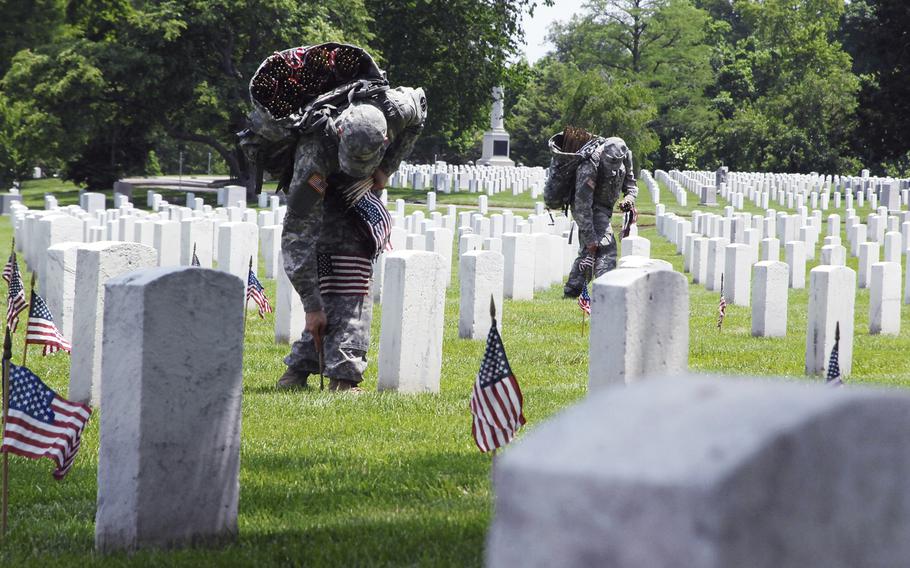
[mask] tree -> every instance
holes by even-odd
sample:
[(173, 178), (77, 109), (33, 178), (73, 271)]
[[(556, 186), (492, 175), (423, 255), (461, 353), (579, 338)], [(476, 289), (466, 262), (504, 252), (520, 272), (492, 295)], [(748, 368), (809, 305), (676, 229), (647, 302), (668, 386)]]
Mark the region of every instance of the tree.
[(835, 37), (844, 5), (841, 0), (736, 0), (733, 5), (735, 20), (751, 32), (741, 38), (728, 26), (728, 41), (718, 43), (715, 60), (718, 83), (710, 91), (716, 109), (724, 119), (704, 142), (710, 148), (708, 160), (712, 166), (722, 162), (738, 169), (756, 169), (778, 171), (841, 171), (852, 168), (852, 162), (848, 157), (848, 142), (853, 130), (858, 80), (851, 70), (851, 61)]
[(125, 0), (72, 0), (66, 13), (73, 33), (34, 50), (19, 53), (3, 82), (14, 106), (28, 110), (28, 115), (45, 119), (47, 123), (19, 130), (19, 140), (34, 147), (36, 155), (58, 155), (66, 161), (68, 176), (94, 187), (107, 187), (121, 175), (142, 170), (153, 142), (163, 133), (173, 140), (208, 146), (228, 164), (232, 176), (249, 186), (250, 172), (236, 143), (236, 133), (244, 128), (249, 107), (248, 82), (262, 60), (272, 52), (297, 45), (339, 40), (366, 45), (372, 36), (368, 30), (369, 17), (361, 0), (328, 0), (318, 3), (303, 3), (292, 0), (265, 0), (253, 3), (228, 0), (188, 0), (184, 2), (129, 2)]
[(369, 11), (375, 22), (375, 44), (381, 54), (390, 79), (393, 83), (426, 89), (429, 109), (426, 126), (420, 143), (413, 153), (415, 158), (429, 161), (435, 158), (460, 161), (470, 157), (465, 153), (474, 147), (477, 133), (486, 127), (491, 100), (491, 89), (507, 80), (508, 61), (518, 55), (522, 34), (520, 26), (522, 13), (533, 10), (535, 0), (365, 0)]
[[(629, 104), (639, 104), (646, 101), (657, 109), (648, 123), (643, 123), (642, 141), (650, 153), (662, 148), (661, 152), (648, 157), (666, 160), (666, 147), (685, 136), (699, 136), (711, 129), (716, 118), (705, 95), (705, 90), (712, 80), (711, 49), (707, 42), (711, 21), (706, 12), (695, 7), (690, 0), (594, 0), (585, 4), (585, 11), (566, 24), (553, 26), (550, 36), (556, 47), (554, 56), (560, 61), (573, 64), (583, 71), (598, 71), (602, 85), (609, 92), (619, 86), (628, 90)], [(659, 144), (651, 143), (651, 137), (655, 132), (661, 140)], [(643, 158), (647, 156), (639, 150), (638, 155)], [(628, 116), (638, 116), (634, 110)]]
[(854, 70), (862, 79), (857, 115), (862, 128), (858, 129), (852, 139), (854, 152), (870, 165), (882, 164), (880, 171), (895, 174), (907, 173), (907, 164), (910, 160), (910, 61), (910, 4), (902, 0), (856, 0), (848, 5), (842, 21), (842, 36), (846, 49), (854, 59)]

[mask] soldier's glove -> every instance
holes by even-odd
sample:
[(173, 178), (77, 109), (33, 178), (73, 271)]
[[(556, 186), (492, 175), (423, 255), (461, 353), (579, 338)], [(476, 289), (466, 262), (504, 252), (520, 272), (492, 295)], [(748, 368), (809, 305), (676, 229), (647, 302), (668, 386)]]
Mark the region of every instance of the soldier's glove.
[(620, 210), (624, 212), (628, 212), (633, 210), (634, 208), (635, 201), (634, 197), (630, 195), (626, 195), (621, 201), (619, 205)]

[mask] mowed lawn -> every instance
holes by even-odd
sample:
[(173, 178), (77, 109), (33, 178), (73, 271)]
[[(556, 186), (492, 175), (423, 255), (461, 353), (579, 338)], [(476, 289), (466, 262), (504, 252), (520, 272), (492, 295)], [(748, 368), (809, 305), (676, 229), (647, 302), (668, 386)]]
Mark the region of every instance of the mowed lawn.
[[(477, 452), (470, 435), (469, 393), (485, 344), (457, 338), (458, 286), (456, 270), (446, 301), (444, 360), (440, 394), (408, 396), (375, 393), (381, 307), (376, 305), (369, 366), (363, 396), (335, 395), (315, 390), (279, 393), (273, 386), (284, 369), (282, 358), (289, 348), (273, 343), (273, 317), (249, 319), (245, 352), (239, 535), (237, 543), (222, 549), (199, 549), (100, 556), (93, 553), (97, 458), (99, 409), (93, 417), (74, 468), (62, 483), (52, 480), (50, 460), (32, 461), (10, 457), (10, 533), (0, 549), (0, 566), (91, 565), (112, 566), (481, 565), (486, 530), (491, 518), (490, 457)], [(558, 411), (585, 396), (588, 366), (588, 330), (574, 301), (561, 299), (561, 287), (554, 287), (528, 302), (506, 301), (502, 311), (504, 343), (514, 371), (524, 391), (527, 432)], [(758, 340), (750, 336), (750, 309), (731, 305), (722, 333), (715, 328), (718, 294), (690, 286), (690, 367), (696, 372), (790, 376), (804, 381), (803, 372), (807, 302), (807, 291), (791, 291), (787, 338)], [(854, 374), (846, 382), (910, 385), (910, 362), (905, 354), (910, 338), (910, 306), (902, 306), (902, 334), (898, 337), (868, 336), (868, 290), (857, 293)], [(32, 347), (28, 365), (63, 395), (68, 383), (68, 355), (42, 356)], [(682, 259), (654, 230), (653, 206), (643, 188), (641, 202), (640, 234), (651, 239), (653, 256), (668, 259), (681, 271)], [(26, 202), (37, 208), (47, 187), (26, 185)], [(8, 218), (0, 221), (0, 243), (9, 243), (12, 234)], [(16, 337), (14, 362), (21, 362), (23, 325)], [(274, 281), (264, 280), (268, 294), (274, 298)], [(73, 198), (72, 188), (58, 184), (68, 197)]]

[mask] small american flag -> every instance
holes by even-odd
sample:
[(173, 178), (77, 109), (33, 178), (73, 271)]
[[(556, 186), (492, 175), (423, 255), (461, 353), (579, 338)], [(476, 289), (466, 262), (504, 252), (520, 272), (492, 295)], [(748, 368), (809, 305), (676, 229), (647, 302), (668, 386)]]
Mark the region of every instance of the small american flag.
[(18, 265), (17, 264), (15, 251), (13, 251), (10, 256), (8, 262), (4, 267), (2, 274), (2, 278), (9, 283), (11, 280), (13, 272), (13, 267)]
[(835, 342), (830, 355), (827, 371), (826, 382), (827, 385), (833, 387), (839, 387), (844, 386), (839, 365), (839, 322), (836, 323), (835, 338)]
[(636, 223), (638, 216), (637, 210), (632, 206), (631, 210), (623, 212), (623, 223), (621, 233), (621, 238), (627, 237), (631, 234), (631, 230), (632, 226)]
[(246, 296), (247, 300), (252, 299), (257, 304), (259, 316), (264, 319), (264, 313), (271, 313), (273, 310), (265, 294), (264, 289), (250, 266), (248, 277), (248, 283)]
[(581, 310), (587, 315), (591, 315), (591, 300), (588, 289), (587, 283), (585, 283), (582, 291), (578, 298), (578, 304)]
[(718, 307), (718, 315), (717, 326), (718, 330), (721, 330), (725, 317), (727, 303), (726, 302), (723, 289), (724, 289), (724, 284), (723, 275), (721, 275), (721, 284), (720, 297)]
[(375, 246), (375, 256), (392, 249), (389, 239), (392, 225), (391, 216), (379, 197), (373, 191), (367, 191), (365, 195), (354, 204), (353, 210), (368, 227)]
[(478, 448), (483, 452), (497, 449), (509, 443), (526, 420), (523, 414), (523, 399), (520, 387), (509, 365), (501, 338), (497, 329), (495, 318), (493, 318), (482, 363), (474, 385), (470, 402), (470, 407), (473, 419), (472, 434)]
[(198, 257), (196, 253), (196, 244), (194, 243), (191, 261), (191, 266), (200, 267), (201, 267), (201, 264)]
[(0, 451), (12, 453), (32, 459), (48, 457), (58, 465), (52, 475), (58, 480), (62, 479), (70, 469), (80, 446), (81, 435), (93, 411), (88, 406), (63, 399), (28, 369), (10, 364), (10, 391), (9, 410)]
[(21, 278), (17, 263), (15, 261), (15, 254), (13, 254), (7, 266), (10, 272), (8, 302), (7, 325), (12, 332), (16, 331), (18, 324), (19, 314), (28, 307), (26, 300), (24, 287)]
[(62, 335), (55, 324), (52, 316), (44, 300), (33, 292), (31, 298), (31, 306), (27, 324), (25, 345), (34, 344), (43, 345), (43, 356), (62, 350), (71, 353), (71, 346)]
[(370, 280), (372, 273), (372, 264), (369, 259), (352, 256), (319, 254), (317, 258), (320, 293), (324, 295), (368, 295), (370, 287)]
[(595, 258), (592, 254), (588, 254), (580, 261), (579, 266), (580, 269), (585, 270), (593, 269), (595, 262)]

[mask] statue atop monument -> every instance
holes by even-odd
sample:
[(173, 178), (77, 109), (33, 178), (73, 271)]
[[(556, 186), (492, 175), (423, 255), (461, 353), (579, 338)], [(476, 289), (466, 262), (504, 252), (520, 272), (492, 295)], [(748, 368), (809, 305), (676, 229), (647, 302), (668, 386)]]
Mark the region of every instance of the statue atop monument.
[(492, 89), (493, 104), (491, 111), (491, 129), (495, 131), (504, 130), (504, 107), (503, 103), (504, 91), (502, 87), (498, 86)]
[(482, 156), (476, 163), (480, 165), (499, 166), (514, 166), (514, 162), (509, 158), (510, 148), (510, 136), (504, 126), (504, 92), (502, 86), (495, 86), (491, 92), (493, 100), (490, 116), (490, 130), (484, 133)]

